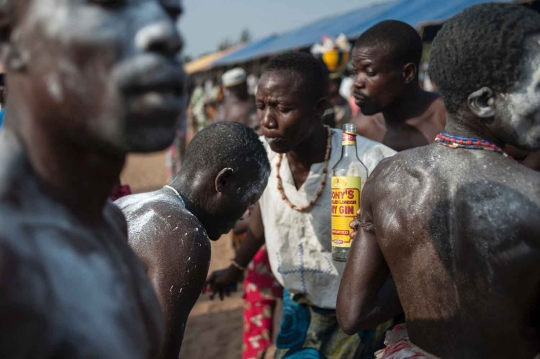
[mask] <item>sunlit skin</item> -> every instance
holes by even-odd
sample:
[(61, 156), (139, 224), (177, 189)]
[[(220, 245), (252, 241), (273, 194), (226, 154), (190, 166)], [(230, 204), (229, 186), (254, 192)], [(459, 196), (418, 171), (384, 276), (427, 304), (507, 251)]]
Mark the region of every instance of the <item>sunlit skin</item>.
[[(540, 175), (497, 152), (481, 150), (455, 149), (436, 144), (432, 144), (398, 154), (380, 163), (367, 182), (362, 195), (362, 220), (348, 260), (338, 296), (337, 315), (341, 326), (350, 334), (390, 318), (400, 310), (399, 300), (405, 313), (410, 341), (428, 352), (442, 358), (534, 358), (540, 351), (539, 287), (540, 233)], [(506, 93), (498, 93), (485, 86), (468, 95), (468, 100), (456, 114), (448, 115), (446, 131), (457, 136), (487, 139), (502, 147), (506, 144), (534, 151), (540, 150), (540, 139), (533, 135), (540, 130), (540, 68), (540, 46), (537, 36), (527, 41), (526, 56), (522, 79)]]
[[(158, 358), (163, 359), (177, 359), (179, 354), (189, 314), (203, 290), (209, 267), (211, 255), (210, 240), (216, 240), (231, 230), (248, 206), (258, 201), (267, 181), (261, 179), (260, 191), (244, 200), (239, 200), (242, 194), (238, 189), (259, 179), (253, 178), (247, 181), (245, 175), (240, 179), (227, 171), (217, 174), (212, 174), (201, 168), (200, 182), (192, 185), (194, 192), (193, 196), (200, 202), (216, 202), (214, 210), (220, 212), (219, 216), (208, 214), (207, 210), (199, 207), (185, 198), (183, 207), (176, 193), (168, 188), (153, 192), (124, 197), (116, 202), (127, 218), (129, 231), (129, 243), (142, 263), (156, 291), (165, 318), (166, 328), (165, 342)], [(171, 186), (181, 192), (180, 178), (172, 182)]]
[[(129, 243), (143, 264), (158, 296), (166, 323), (166, 338), (158, 359), (178, 359), (189, 314), (203, 289), (208, 271), (211, 255), (210, 240), (216, 240), (233, 229), (248, 207), (259, 200), (266, 186), (269, 174), (269, 167), (264, 148), (257, 135), (247, 126), (230, 122), (222, 122), (208, 127), (198, 133), (189, 144), (181, 171), (168, 186), (154, 192), (126, 196), (115, 202), (122, 210), (128, 222)], [(251, 151), (250, 157), (245, 160), (245, 154)]]
[(0, 356), (7, 358), (156, 358), (164, 332), (159, 304), (141, 264), (128, 245), (125, 220), (119, 209), (108, 201), (109, 192), (118, 179), (128, 151), (148, 152), (170, 146), (182, 104), (184, 73), (177, 57), (183, 45), (175, 25), (176, 17), (182, 12), (179, 3), (150, 0), (100, 1), (60, 0), (9, 0), (0, 3), (0, 51), (7, 74), (8, 97), (5, 127), (0, 136), (0, 284), (0, 314), (5, 330), (0, 337)]
[(353, 48), (352, 57), (355, 79), (353, 92), (356, 103), (360, 108), (360, 113), (353, 121), (357, 127), (357, 132), (361, 135), (384, 144), (397, 151), (413, 148), (431, 143), (437, 134), (444, 129), (446, 112), (442, 100), (435, 94), (424, 91), (419, 87), (417, 76), (418, 70), (415, 64), (409, 63), (400, 66), (393, 60), (386, 47), (365, 47), (361, 46)]

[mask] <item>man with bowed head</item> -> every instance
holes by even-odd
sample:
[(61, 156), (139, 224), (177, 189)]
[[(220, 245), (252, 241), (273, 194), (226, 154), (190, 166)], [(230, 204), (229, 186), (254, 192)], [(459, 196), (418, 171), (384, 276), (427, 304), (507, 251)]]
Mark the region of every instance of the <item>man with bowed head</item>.
[[(260, 122), (271, 168), (268, 185), (250, 219), (247, 234), (231, 266), (225, 270), (213, 272), (207, 283), (213, 292), (223, 293), (228, 285), (239, 279), (242, 274), (241, 268), (246, 267), (260, 247), (266, 243), (272, 271), (278, 281), (286, 290), (284, 294), (284, 311), (281, 328), (277, 338), (277, 358), (314, 355), (332, 358), (350, 357), (373, 358), (374, 330), (367, 330), (349, 338), (337, 325), (335, 310), (337, 292), (344, 265), (331, 259), (331, 202), (330, 183), (331, 169), (341, 157), (342, 132), (322, 126), (322, 117), (327, 107), (328, 74), (323, 65), (310, 54), (291, 53), (278, 56), (270, 61), (260, 78), (256, 100), (258, 118)], [(393, 154), (392, 150), (376, 142), (357, 136), (357, 153), (368, 169), (373, 170), (380, 160)]]
[(379, 358), (502, 358), (529, 359), (540, 356), (540, 267), (540, 174), (519, 164), (507, 156), (502, 148), (506, 144), (528, 151), (540, 151), (540, 15), (522, 6), (509, 4), (483, 4), (469, 8), (448, 21), (436, 37), (431, 50), (430, 75), (441, 91), (448, 113), (445, 132), (437, 136), (436, 143), (401, 153), (380, 163), (367, 182), (362, 195), (362, 222), (359, 234), (353, 244), (338, 296), (338, 321), (346, 332), (351, 334), (392, 317), (399, 309), (397, 294), (404, 310), (407, 324), (387, 336), (388, 347)]
[(270, 169), (265, 149), (255, 133), (247, 126), (233, 122), (219, 122), (200, 131), (189, 144), (181, 171), (171, 184), (158, 191), (124, 197), (116, 202), (125, 214), (128, 223), (129, 243), (141, 260), (158, 296), (166, 322), (166, 340), (159, 357), (163, 359), (177, 359), (180, 349), (188, 316), (203, 289), (208, 271), (211, 254), (210, 240), (217, 240), (221, 235), (229, 232), (251, 204), (258, 201), (266, 185)]
[(158, 302), (141, 264), (128, 246), (123, 214), (107, 199), (121, 171), (127, 151), (144, 152), (162, 150), (171, 144), (178, 116), (182, 110), (183, 66), (175, 60), (183, 45), (174, 23), (182, 8), (178, 1), (133, 0), (115, 1), (42, 0), (5, 0), (0, 2), (0, 60), (6, 67), (9, 92), (5, 126), (0, 136), (0, 314), (1, 319), (0, 358), (133, 358), (154, 359), (159, 350), (163, 332), (163, 325)]

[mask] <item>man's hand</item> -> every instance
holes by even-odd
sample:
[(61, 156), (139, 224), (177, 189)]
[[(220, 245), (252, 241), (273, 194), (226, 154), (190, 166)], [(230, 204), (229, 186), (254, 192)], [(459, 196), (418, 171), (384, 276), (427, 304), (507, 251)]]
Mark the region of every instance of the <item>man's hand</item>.
[(213, 300), (216, 294), (219, 294), (220, 299), (223, 300), (225, 296), (229, 296), (233, 286), (242, 279), (243, 271), (231, 265), (227, 268), (222, 270), (214, 271), (208, 278), (206, 282), (205, 289), (206, 292), (211, 292), (210, 299)]
[(350, 235), (351, 240), (354, 240), (359, 229), (361, 224), (361, 209), (358, 209), (357, 213), (355, 214), (357, 215), (354, 220), (350, 222), (350, 228), (354, 230)]

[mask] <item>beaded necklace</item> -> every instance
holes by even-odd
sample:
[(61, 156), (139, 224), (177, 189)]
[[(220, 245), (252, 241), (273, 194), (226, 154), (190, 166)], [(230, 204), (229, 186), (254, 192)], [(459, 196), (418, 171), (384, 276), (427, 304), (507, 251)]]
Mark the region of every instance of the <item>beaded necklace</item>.
[(170, 190), (174, 192), (179, 199), (183, 207), (185, 207), (185, 203), (182, 197), (178, 191), (174, 188), (168, 185), (164, 185), (166, 186), (162, 187)]
[(511, 158), (504, 150), (495, 144), (489, 141), (481, 139), (474, 138), (470, 138), (455, 136), (444, 132), (437, 135), (434, 141), (441, 145), (452, 148), (462, 148), (480, 150), (487, 150), (499, 153), (506, 157)]
[(330, 155), (331, 145), (331, 141), (332, 133), (330, 127), (324, 126), (327, 130), (327, 143), (325, 156), (324, 161), (321, 184), (316, 194), (315, 198), (311, 200), (307, 206), (297, 206), (290, 202), (284, 191), (282, 184), (282, 180), (280, 174), (279, 175), (282, 160), (283, 158), (283, 154), (278, 154), (278, 160), (276, 164), (277, 169), (276, 173), (277, 183), (277, 188), (280, 194), (283, 201), (292, 209), (298, 211), (304, 211), (310, 208), (314, 205), (321, 195), (324, 189), (326, 182), (327, 177), (328, 165)]

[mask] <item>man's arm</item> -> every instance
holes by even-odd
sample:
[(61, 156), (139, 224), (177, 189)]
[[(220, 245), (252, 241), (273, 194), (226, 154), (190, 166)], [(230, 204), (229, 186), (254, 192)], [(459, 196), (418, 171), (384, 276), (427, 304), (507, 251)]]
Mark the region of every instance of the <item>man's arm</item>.
[[(184, 225), (181, 231), (171, 231), (156, 234), (155, 240), (148, 240), (144, 253), (144, 261), (151, 281), (160, 303), (166, 324), (166, 337), (158, 358), (163, 359), (178, 359), (188, 317), (203, 288), (208, 271), (211, 255), (211, 247), (210, 242), (203, 228), (190, 219), (180, 221)], [(179, 238), (182, 231), (189, 233), (187, 237)]]
[[(250, 218), (246, 235), (238, 251), (234, 260), (239, 266), (246, 268), (259, 250), (265, 244), (264, 232), (264, 228), (259, 204), (257, 204)], [(222, 300), (227, 292), (227, 287), (241, 279), (243, 271), (231, 264), (228, 268), (213, 272), (209, 277), (206, 284), (211, 293), (211, 299), (217, 292)]]
[(372, 328), (398, 315), (402, 310), (393, 280), (389, 276), (390, 272), (378, 244), (374, 228), (370, 203), (370, 198), (373, 194), (367, 181), (362, 197), (362, 216), (361, 227), (352, 245), (348, 260), (346, 264), (337, 299), (337, 319), (344, 332), (351, 335), (361, 330)]
[(523, 165), (535, 171), (540, 171), (540, 152), (530, 152), (519, 149), (510, 145), (506, 145), (504, 148), (505, 151), (516, 160), (518, 161)]

